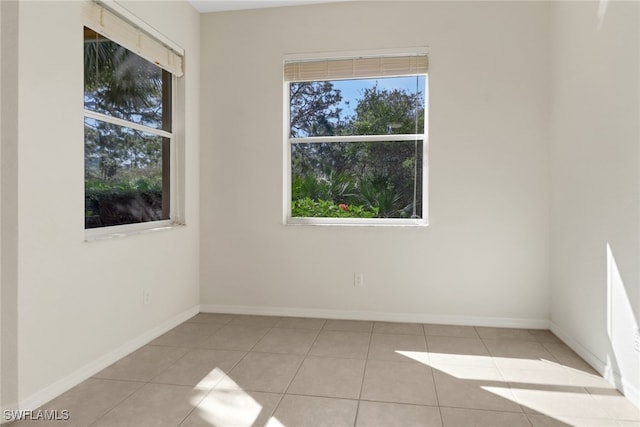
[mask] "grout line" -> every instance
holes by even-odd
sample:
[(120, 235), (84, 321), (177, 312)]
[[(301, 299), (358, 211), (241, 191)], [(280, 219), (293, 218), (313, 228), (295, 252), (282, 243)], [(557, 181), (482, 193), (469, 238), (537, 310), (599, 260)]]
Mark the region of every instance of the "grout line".
[(302, 366), (309, 355), (309, 353), (311, 349), (316, 342), (320, 334), (320, 331), (316, 331), (316, 336), (315, 336), (313, 341), (309, 347), (304, 355), (300, 355), (304, 357), (303, 358), (295, 373), (291, 378), (287, 385), (283, 394), (287, 394), (288, 391), (291, 385), (298, 374), (299, 373)]
[(437, 385), (436, 385), (434, 372), (435, 368), (432, 366), (430, 358), (431, 358), (427, 336), (426, 328), (424, 324), (422, 326), (423, 330), (426, 348), (427, 358), (427, 365), (429, 368), (429, 370), (436, 400), (436, 405), (438, 409), (441, 425), (444, 425), (444, 419), (442, 413), (441, 407), (439, 401), (439, 397)]
[(369, 355), (372, 341), (373, 337), (373, 333), (375, 322), (372, 322), (371, 329), (369, 333), (369, 338), (366, 355), (365, 356), (365, 361), (362, 378), (359, 392), (358, 397), (356, 409), (356, 416), (354, 420), (354, 427), (357, 423), (358, 417), (360, 410), (360, 403), (362, 399), (362, 395), (369, 359)]

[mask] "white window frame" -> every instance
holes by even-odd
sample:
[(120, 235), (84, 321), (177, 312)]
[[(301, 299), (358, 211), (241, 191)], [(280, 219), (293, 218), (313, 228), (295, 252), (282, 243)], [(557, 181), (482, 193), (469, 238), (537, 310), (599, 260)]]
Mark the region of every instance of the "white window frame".
[[(103, 16), (109, 16), (116, 21), (116, 25), (128, 25), (132, 31), (136, 31), (138, 36), (133, 39), (139, 42), (145, 40), (150, 43), (165, 47), (171, 54), (166, 56), (171, 60), (165, 64), (156, 63), (159, 67), (169, 71), (171, 78), (171, 132), (150, 127), (90, 110), (84, 109), (83, 120), (89, 118), (112, 124), (117, 126), (126, 127), (165, 138), (169, 141), (169, 181), (169, 219), (100, 227), (84, 229), (85, 241), (100, 240), (167, 229), (185, 224), (181, 208), (181, 200), (179, 192), (180, 182), (177, 133), (176, 117), (183, 117), (175, 110), (180, 104), (178, 100), (178, 80), (183, 78), (182, 63), (184, 50), (124, 8), (113, 1), (104, 1), (99, 3), (89, 2), (85, 3), (84, 16), (84, 25), (132, 52), (141, 55), (140, 49), (122, 42), (128, 39), (113, 36), (108, 29), (102, 28)], [(155, 63), (150, 58), (144, 58), (151, 63)], [(100, 16), (100, 21), (95, 20)], [(158, 51), (156, 47), (154, 54)]]
[[(283, 178), (283, 225), (343, 226), (414, 226), (424, 227), (428, 226), (428, 149), (429, 145), (428, 136), (428, 102), (429, 74), (418, 73), (417, 75), (424, 76), (425, 80), (424, 101), (425, 99), (424, 133), (420, 134), (364, 135), (342, 136), (319, 136), (296, 138), (290, 137), (290, 81), (283, 80), (283, 115), (284, 119), (283, 158), (284, 169)], [(323, 217), (292, 217), (292, 189), (291, 148), (292, 144), (307, 143), (405, 141), (422, 140), (422, 217), (417, 219), (411, 218), (345, 218)], [(306, 60), (391, 56), (398, 56), (404, 54), (428, 54), (426, 47), (418, 48), (370, 50), (365, 51), (299, 54), (286, 54), (282, 63)], [(393, 76), (380, 74), (380, 78)], [(374, 79), (377, 77), (367, 77), (367, 79)], [(346, 80), (358, 80), (355, 78)]]
[(175, 141), (175, 131), (173, 131), (175, 124), (175, 116), (177, 76), (172, 75), (171, 79), (172, 89), (171, 101), (172, 123), (172, 132), (165, 131), (161, 129), (152, 128), (132, 122), (93, 111), (85, 109), (83, 118), (90, 118), (119, 126), (130, 128), (158, 136), (167, 138), (170, 146), (170, 167), (169, 175), (170, 183), (169, 188), (170, 206), (169, 219), (100, 227), (85, 229), (85, 240), (99, 240), (117, 237), (121, 237), (132, 234), (137, 234), (141, 232), (154, 231), (170, 228), (170, 227), (184, 224), (179, 214), (179, 204), (177, 194), (177, 188), (178, 176), (176, 163), (177, 159), (177, 145)]

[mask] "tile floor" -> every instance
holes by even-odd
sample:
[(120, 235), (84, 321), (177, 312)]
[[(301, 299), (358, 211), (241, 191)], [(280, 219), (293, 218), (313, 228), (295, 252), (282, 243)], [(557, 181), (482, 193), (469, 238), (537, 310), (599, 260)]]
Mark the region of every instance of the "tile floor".
[(640, 411), (615, 390), (581, 359), (549, 331), (379, 322), (216, 314), (199, 314), (40, 408), (70, 412), (68, 422), (22, 421), (13, 423), (12, 427), (117, 426), (217, 426), (226, 427), (245, 426), (294, 427), (331, 426), (398, 426), (495, 427), (582, 426), (623, 427), (640, 426)]

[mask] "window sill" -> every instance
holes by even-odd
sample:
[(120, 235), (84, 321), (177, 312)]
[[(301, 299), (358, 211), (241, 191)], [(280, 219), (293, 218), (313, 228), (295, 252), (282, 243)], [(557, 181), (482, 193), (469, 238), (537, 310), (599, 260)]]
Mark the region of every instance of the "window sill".
[(395, 227), (424, 227), (428, 226), (428, 221), (424, 219), (386, 218), (323, 218), (301, 217), (290, 217), (286, 219), (285, 225), (300, 225), (323, 226), (346, 226)]
[(183, 227), (187, 224), (178, 223), (167, 220), (168, 221), (158, 221), (136, 224), (131, 224), (116, 226), (104, 227), (89, 229), (85, 229), (85, 242), (89, 242), (121, 238), (135, 235), (146, 234)]

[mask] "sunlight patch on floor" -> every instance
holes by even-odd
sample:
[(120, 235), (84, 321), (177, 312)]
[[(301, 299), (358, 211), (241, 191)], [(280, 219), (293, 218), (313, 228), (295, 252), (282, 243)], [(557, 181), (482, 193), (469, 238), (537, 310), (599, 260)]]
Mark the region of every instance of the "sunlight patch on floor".
[(395, 353), (401, 355), (418, 362), (428, 365), (428, 353), (424, 352), (414, 351), (409, 351), (395, 350)]
[(272, 416), (266, 425), (266, 427), (285, 427), (278, 419)]
[(215, 368), (209, 372), (206, 376), (201, 379), (195, 387), (197, 389), (209, 390), (213, 388), (216, 384), (226, 376), (225, 372), (219, 368)]
[[(225, 389), (214, 389), (200, 402), (191, 402), (196, 408), (197, 415), (210, 426), (227, 426), (248, 427), (252, 426), (262, 411), (262, 406), (249, 394), (241, 389), (231, 378), (227, 377), (227, 381), (233, 382), (238, 388), (233, 390)], [(226, 374), (218, 368), (214, 368), (196, 387), (200, 387), (203, 382), (208, 384), (215, 378), (220, 379)]]
[[(411, 360), (420, 362), (432, 368), (439, 375), (443, 374), (490, 394), (520, 405), (527, 414), (535, 414), (549, 422), (560, 422), (569, 425), (605, 425), (613, 417), (630, 420), (631, 422), (640, 421), (640, 412), (635, 408), (602, 377), (594, 373), (567, 366), (559, 362), (542, 358), (497, 357), (427, 352), (417, 352), (397, 350), (395, 352)], [(436, 382), (444, 378), (436, 376)], [(482, 399), (481, 394), (474, 397)]]

